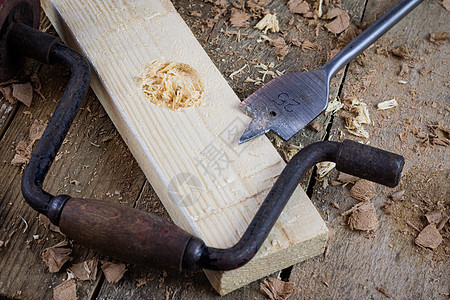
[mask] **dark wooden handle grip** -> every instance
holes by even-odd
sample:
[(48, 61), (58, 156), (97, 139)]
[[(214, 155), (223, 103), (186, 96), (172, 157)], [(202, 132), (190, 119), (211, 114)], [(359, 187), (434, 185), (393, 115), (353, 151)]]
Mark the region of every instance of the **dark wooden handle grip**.
[(76, 199), (72, 198), (67, 201), (62, 210), (59, 224), (61, 231), (69, 237), (103, 253), (129, 263), (150, 265), (157, 267), (172, 267), (181, 268), (184, 253), (189, 240), (195, 237), (163, 218), (128, 207), (96, 200)]

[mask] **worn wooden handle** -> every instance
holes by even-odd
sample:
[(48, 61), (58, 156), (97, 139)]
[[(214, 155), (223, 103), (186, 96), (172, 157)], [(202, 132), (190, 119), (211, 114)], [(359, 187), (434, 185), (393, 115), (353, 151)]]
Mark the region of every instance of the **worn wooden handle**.
[(195, 237), (163, 218), (128, 207), (96, 200), (77, 199), (71, 198), (65, 204), (61, 214), (59, 224), (61, 231), (70, 238), (110, 256), (117, 258), (125, 262), (136, 264), (144, 264), (159, 267), (172, 267), (181, 268), (184, 252), (189, 241)]

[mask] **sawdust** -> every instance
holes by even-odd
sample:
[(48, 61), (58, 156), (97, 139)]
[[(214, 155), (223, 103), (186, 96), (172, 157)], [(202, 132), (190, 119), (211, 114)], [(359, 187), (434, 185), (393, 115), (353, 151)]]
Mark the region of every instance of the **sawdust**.
[(105, 276), (106, 280), (110, 283), (117, 283), (123, 276), (126, 271), (126, 269), (125, 264), (116, 264), (109, 262), (103, 262), (102, 260), (102, 263), (101, 268)]
[(442, 242), (443, 240), (441, 235), (437, 229), (435, 223), (430, 223), (432, 224), (427, 225), (419, 234), (415, 240), (415, 243), (420, 246), (433, 249), (437, 248)]
[(76, 289), (75, 279), (70, 279), (65, 281), (57, 286), (53, 289), (53, 299), (56, 300), (77, 300)]
[(331, 33), (338, 34), (342, 32), (348, 28), (350, 24), (350, 18), (347, 12), (337, 7), (330, 10), (326, 14), (322, 16), (323, 19), (332, 20), (331, 22), (325, 25), (325, 26)]
[(97, 278), (97, 273), (98, 259), (92, 259), (76, 264), (75, 264), (68, 269), (68, 272), (72, 273), (73, 277), (77, 279), (85, 281), (85, 280), (89, 280), (93, 281)]
[(359, 201), (370, 201), (375, 195), (375, 184), (372, 182), (364, 179), (360, 179), (356, 181), (356, 182), (350, 190), (350, 195), (354, 198)]
[(294, 283), (282, 281), (275, 278), (268, 278), (260, 283), (260, 289), (272, 300), (283, 300), (287, 299), (291, 296), (296, 294), (299, 290), (296, 288)]
[(70, 254), (72, 253), (72, 249), (69, 246), (68, 241), (63, 241), (53, 246), (48, 248), (47, 248), (42, 251), (42, 259), (45, 263), (49, 269), (49, 273), (55, 273), (59, 271), (66, 262), (70, 260)]
[(249, 21), (250, 15), (247, 13), (238, 9), (234, 8), (232, 8), (230, 18), (230, 23), (232, 27), (241, 28), (249, 28)]
[(198, 106), (201, 106), (201, 99), (204, 89), (203, 83), (201, 81), (199, 73), (187, 64), (175, 62), (166, 62), (162, 60), (154, 60), (148, 65), (139, 77), (140, 87), (146, 98), (151, 102), (159, 106), (175, 110)]

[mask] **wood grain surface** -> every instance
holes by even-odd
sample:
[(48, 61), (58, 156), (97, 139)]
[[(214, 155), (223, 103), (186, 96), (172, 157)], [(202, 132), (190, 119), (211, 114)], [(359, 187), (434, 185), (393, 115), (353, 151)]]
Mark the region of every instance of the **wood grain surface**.
[[(374, 124), (366, 127), (370, 134), (370, 144), (405, 155), (406, 167), (400, 186), (394, 190), (377, 186), (374, 200), (379, 226), (374, 233), (351, 231), (340, 213), (357, 203), (349, 194), (349, 187), (323, 187), (323, 181), (311, 180), (312, 186), (307, 187), (310, 176), (302, 183), (334, 234), (330, 238), (326, 255), (296, 265), (291, 269), (271, 275), (294, 283), (301, 290), (289, 299), (384, 299), (383, 289), (393, 299), (448, 299), (450, 279), (448, 225), (440, 232), (448, 235), (435, 251), (423, 249), (413, 243), (418, 233), (407, 222), (421, 230), (427, 223), (423, 214), (443, 206), (449, 215), (448, 190), (448, 147), (423, 144), (413, 132), (429, 132), (429, 125), (442, 120), (449, 127), (448, 66), (449, 42), (439, 46), (429, 42), (429, 32), (450, 31), (447, 12), (438, 0), (427, 0), (389, 32), (344, 72), (334, 78), (331, 93), (341, 97), (356, 96), (367, 103)], [(35, 214), (24, 202), (19, 190), (21, 168), (10, 165), (16, 143), (28, 138), (28, 130), (34, 119), (47, 121), (66, 83), (67, 73), (57, 67), (43, 66), (37, 69), (46, 102), (36, 96), (30, 109), (20, 105), (4, 128), (5, 133), (0, 143), (0, 151), (3, 163), (0, 169), (0, 239), (9, 243), (0, 249), (0, 299), (51, 299), (53, 288), (67, 277), (65, 271), (71, 261), (59, 273), (50, 274), (41, 260), (40, 251), (64, 239), (40, 225)], [(105, 112), (91, 92), (71, 129), (58, 161), (52, 168), (46, 182), (46, 189), (56, 193), (66, 193), (76, 197), (105, 199), (131, 206), (169, 218), (157, 195), (142, 173)], [(208, 27), (204, 21), (213, 15), (214, 5), (200, 0), (175, 0), (174, 5), (239, 98), (244, 99), (258, 87), (244, 81), (247, 76), (254, 78), (259, 69), (252, 65), (233, 79), (228, 76), (255, 58), (266, 64), (274, 61), (276, 69), (292, 72), (316, 68), (325, 62), (337, 39), (321, 28), (316, 37), (314, 26), (308, 26), (308, 19), (290, 13), (285, 1), (274, 0), (266, 8), (276, 13), (288, 38), (308, 39), (322, 46), (322, 51), (302, 50), (293, 46), (284, 60), (278, 61), (273, 48), (266, 43), (254, 43), (248, 36), (260, 34), (252, 28), (240, 29), (242, 39), (238, 41), (236, 28), (229, 27), (229, 15), (219, 18), (213, 27)], [(128, 264), (124, 278), (117, 283), (107, 283), (102, 274), (96, 282), (77, 281), (78, 299), (219, 299), (203, 272), (185, 272), (178, 274)], [(352, 138), (345, 129), (343, 118), (338, 114), (333, 117), (322, 115), (316, 119), (324, 125), (324, 130), (319, 132), (306, 128), (288, 142), (282, 142), (272, 134), (268, 135), (284, 159), (288, 158), (289, 146), (305, 145), (322, 138), (337, 140), (344, 136)], [(394, 4), (390, 1), (343, 1), (341, 6), (350, 13), (352, 24), (367, 26)], [(221, 298), (229, 299), (267, 299), (256, 281)], [(75, 243), (73, 257), (74, 264), (93, 257), (103, 257)], [(413, 60), (401, 60), (389, 54), (388, 50), (406, 44), (411, 51)], [(395, 97), (401, 106), (382, 112), (376, 110), (375, 104)], [(406, 61), (411, 71), (400, 78), (408, 84), (398, 84), (400, 67)], [(392, 192), (405, 189), (403, 200), (395, 202), (389, 198)], [(24, 234), (25, 224), (18, 215), (22, 216), (30, 225)], [(328, 179), (333, 181), (338, 175), (332, 172)], [(33, 234), (39, 234), (40, 240), (33, 240)], [(288, 24), (294, 15), (294, 26)], [(251, 19), (250, 25), (256, 24), (257, 19)], [(251, 52), (245, 49), (253, 45)]]

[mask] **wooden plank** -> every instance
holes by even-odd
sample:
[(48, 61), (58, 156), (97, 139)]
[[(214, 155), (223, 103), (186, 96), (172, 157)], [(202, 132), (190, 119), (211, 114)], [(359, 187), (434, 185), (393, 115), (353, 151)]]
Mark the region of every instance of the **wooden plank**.
[[(355, 205), (356, 201), (349, 196), (348, 189), (340, 187), (328, 187), (324, 190), (318, 186), (312, 199), (324, 216), (328, 216), (327, 223), (337, 231), (329, 242), (327, 256), (301, 263), (294, 267), (290, 280), (303, 288), (301, 299), (315, 299), (319, 298), (334, 299), (344, 298), (355, 299), (387, 299), (379, 290), (382, 285), (393, 299), (448, 299), (448, 284), (450, 280), (448, 251), (448, 224), (441, 233), (445, 236), (443, 243), (433, 251), (422, 249), (413, 243), (418, 232), (405, 222), (409, 222), (421, 230), (427, 223), (423, 213), (438, 209), (448, 214), (448, 172), (449, 168), (448, 147), (423, 145), (414, 135), (415, 131), (430, 132), (427, 126), (441, 121), (448, 126), (448, 59), (450, 50), (449, 43), (439, 46), (429, 42), (429, 34), (433, 32), (449, 31), (448, 14), (439, 2), (425, 1), (373, 46), (366, 51), (365, 67), (351, 63), (343, 89), (345, 95), (358, 97), (368, 104), (369, 111), (374, 124), (365, 127), (370, 133), (369, 144), (405, 155), (406, 162), (400, 186), (394, 190), (379, 186), (373, 200), (380, 225), (372, 237), (365, 232), (350, 231), (339, 213)], [(363, 20), (370, 24), (396, 3), (389, 1), (369, 0)], [(342, 135), (363, 141), (348, 134), (341, 116), (336, 117), (330, 135), (332, 140), (339, 140)], [(412, 59), (404, 60), (388, 55), (376, 54), (403, 45), (410, 49)], [(376, 111), (376, 103), (396, 98), (400, 107), (384, 111)], [(389, 197), (393, 191), (406, 190), (403, 200), (393, 202)], [(409, 73), (399, 77), (400, 66), (406, 62), (410, 67)], [(332, 206), (333, 202), (339, 203), (341, 211)], [(401, 78), (406, 84), (397, 83)], [(335, 179), (336, 173), (329, 178)], [(363, 89), (369, 83), (369, 88)]]
[[(81, 3), (61, 0), (42, 1), (43, 7), (62, 38), (70, 45), (81, 50), (92, 62), (94, 73), (92, 87), (164, 204), (175, 223), (204, 239), (208, 245), (219, 247), (230, 247), (237, 241), (247, 226), (265, 195), (285, 165), (265, 137), (239, 147), (235, 144), (250, 119), (242, 114), (237, 107), (239, 100), (227, 84), (173, 7), (170, 2), (126, 1), (103, 2), (89, 1)], [(326, 227), (304, 192), (298, 188), (256, 258), (245, 267), (229, 272), (206, 272), (214, 287), (223, 294), (279, 269), (318, 254), (323, 250), (327, 235)], [(205, 85), (204, 107), (175, 112), (154, 106), (143, 97), (137, 86), (136, 78), (151, 60), (162, 58), (189, 64), (200, 73)], [(187, 186), (173, 183), (182, 182), (191, 175), (198, 179), (199, 198), (182, 197), (191, 193)], [(218, 164), (217, 160), (210, 161), (205, 153), (212, 149), (216, 150), (221, 158), (225, 159), (225, 168), (214, 171), (213, 164)], [(207, 174), (201, 165), (206, 163), (210, 169)]]
[[(75, 242), (73, 249), (73, 259), (58, 273), (50, 274), (41, 257), (42, 250), (55, 244), (63, 239), (61, 235), (48, 231), (38, 220), (38, 214), (26, 204), (20, 191), (20, 182), (22, 175), (22, 167), (9, 164), (15, 153), (15, 147), (20, 140), (27, 141), (30, 127), (34, 120), (48, 121), (57, 104), (67, 83), (68, 78), (66, 69), (55, 66), (43, 66), (38, 75), (42, 83), (42, 92), (47, 100), (35, 97), (30, 108), (20, 105), (17, 112), (0, 143), (0, 153), (3, 162), (0, 167), (0, 239), (7, 244), (0, 248), (0, 298), (27, 299), (52, 299), (52, 288), (67, 278), (65, 269), (71, 265), (99, 255)], [(58, 155), (59, 159), (53, 164), (45, 182), (45, 190), (55, 194), (67, 194), (80, 197), (104, 199), (111, 201), (118, 202), (125, 198), (129, 201), (128, 205), (133, 205), (138, 196), (145, 181), (145, 177), (118, 134), (102, 107), (91, 91), (81, 109)], [(90, 299), (94, 293), (99, 281), (91, 282), (77, 282), (78, 296), (82, 299)], [(26, 226), (21, 217), (27, 222), (28, 227), (25, 231)], [(32, 235), (38, 235), (39, 239), (34, 239)]]

